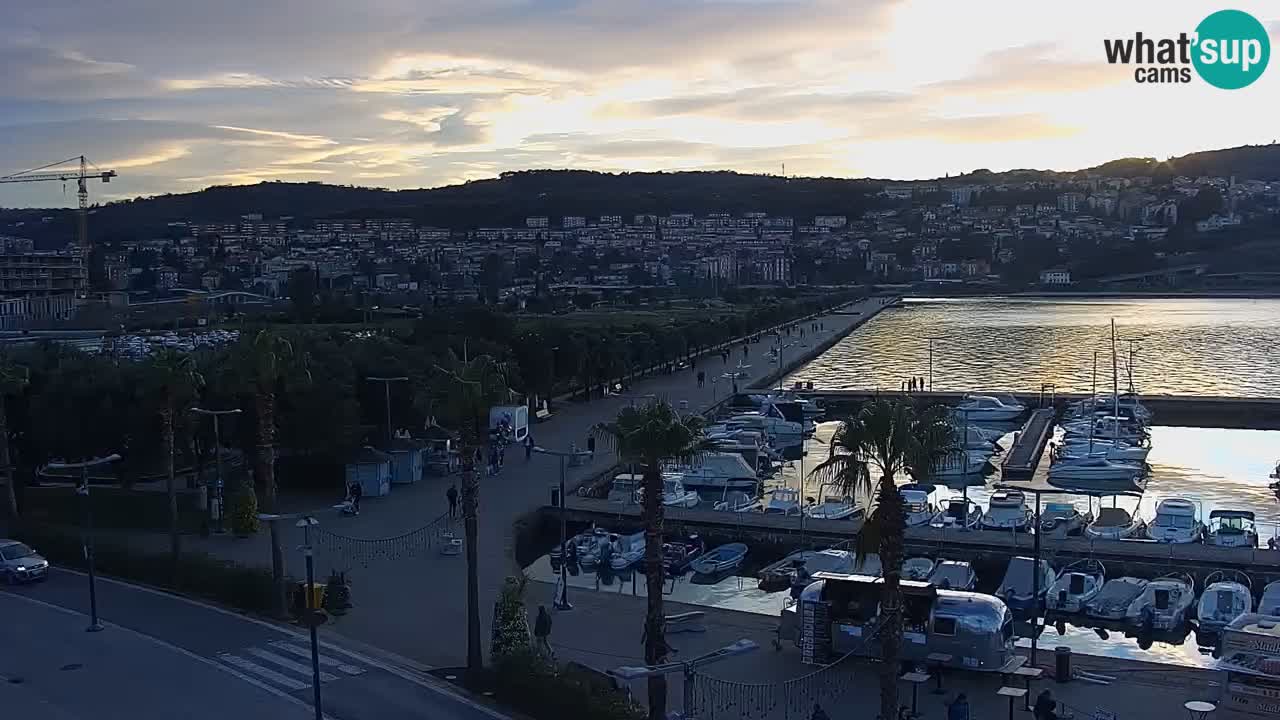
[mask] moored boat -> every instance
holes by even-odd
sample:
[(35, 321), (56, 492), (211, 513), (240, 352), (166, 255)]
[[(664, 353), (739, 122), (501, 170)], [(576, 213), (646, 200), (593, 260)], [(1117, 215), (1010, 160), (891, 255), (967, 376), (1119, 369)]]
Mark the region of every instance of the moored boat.
[(1085, 527), (1085, 536), (1092, 539), (1117, 540), (1130, 538), (1138, 534), (1142, 526), (1140, 521), (1126, 510), (1120, 507), (1100, 508), (1097, 517)]
[(1206, 536), (1206, 544), (1224, 547), (1257, 547), (1258, 537), (1254, 513), (1249, 511), (1231, 510), (1212, 510), (1209, 516), (1209, 525)]
[(1003, 580), (994, 594), (1005, 602), (1013, 610), (1026, 610), (1032, 608), (1037, 597), (1043, 597), (1055, 581), (1055, 574), (1051, 565), (1044, 558), (1039, 561), (1038, 570), (1034, 559), (1022, 556), (1015, 556), (1010, 561)]
[(1023, 493), (1015, 490), (1001, 490), (992, 494), (989, 500), (988, 509), (982, 516), (981, 523), (983, 530), (996, 530), (1018, 532), (1027, 530), (1034, 514), (1027, 505)]
[(940, 560), (936, 563), (928, 578), (928, 582), (938, 588), (965, 591), (972, 590), (976, 585), (977, 577), (970, 563), (963, 561)]
[(851, 498), (846, 496), (824, 496), (822, 502), (808, 505), (803, 510), (803, 514), (807, 517), (815, 519), (837, 520), (854, 518), (862, 515), (864, 510)]
[(1091, 514), (1082, 514), (1079, 509), (1073, 503), (1065, 502), (1048, 502), (1042, 510), (1036, 528), (1038, 532), (1050, 537), (1065, 537), (1080, 534), (1092, 519)]
[(1157, 506), (1155, 519), (1146, 526), (1146, 538), (1160, 542), (1182, 544), (1197, 542), (1203, 538), (1204, 526), (1197, 517), (1198, 509), (1194, 502), (1185, 498), (1174, 497), (1161, 500)]
[(973, 500), (963, 497), (950, 497), (939, 519), (944, 527), (956, 527), (964, 529), (975, 529), (979, 527), (983, 513), (980, 507)]
[(1084, 614), (1090, 617), (1103, 620), (1116, 621), (1124, 620), (1128, 609), (1143, 592), (1148, 584), (1148, 580), (1131, 577), (1121, 577), (1107, 580), (1098, 594), (1084, 603)]
[(1216, 571), (1205, 578), (1205, 587), (1197, 606), (1197, 615), (1200, 629), (1212, 632), (1220, 630), (1242, 615), (1253, 611), (1252, 586), (1248, 576), (1237, 571)]
[(701, 555), (690, 564), (690, 569), (694, 572), (701, 575), (717, 575), (735, 570), (742, 564), (748, 551), (747, 545), (740, 543), (731, 543), (719, 546)]
[(914, 557), (903, 561), (902, 572), (903, 579), (926, 581), (933, 572), (935, 564), (932, 559), (925, 557)]
[(914, 527), (928, 525), (936, 519), (939, 513), (938, 509), (929, 499), (929, 493), (921, 489), (901, 489), (905, 507), (906, 523), (907, 527)]
[(1161, 631), (1177, 629), (1183, 625), (1195, 602), (1194, 580), (1190, 576), (1183, 574), (1171, 574), (1148, 582), (1141, 593), (1132, 603), (1126, 611), (1125, 618), (1129, 623), (1141, 629)]
[(1086, 604), (1100, 593), (1105, 583), (1105, 569), (1101, 562), (1091, 559), (1085, 559), (1068, 565), (1058, 575), (1046, 598), (1046, 608), (1061, 613), (1074, 614), (1082, 612)]

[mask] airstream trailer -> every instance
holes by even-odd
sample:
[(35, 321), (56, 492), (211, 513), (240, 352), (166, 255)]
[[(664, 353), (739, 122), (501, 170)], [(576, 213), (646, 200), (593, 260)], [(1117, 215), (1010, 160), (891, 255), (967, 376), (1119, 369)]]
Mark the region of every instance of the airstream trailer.
[[(925, 662), (930, 654), (941, 653), (952, 656), (951, 666), (969, 670), (995, 672), (1003, 671), (1018, 662), (1014, 652), (1013, 617), (1003, 602), (993, 596), (965, 591), (942, 590), (924, 582), (902, 580), (904, 622), (901, 657), (905, 661)], [(875, 634), (880, 622), (879, 604), (883, 579), (863, 575), (819, 572), (801, 593), (797, 603), (784, 608), (781, 621), (782, 637), (796, 642), (806, 662), (823, 662), (851, 653), (868, 656), (878, 656), (878, 643)]]

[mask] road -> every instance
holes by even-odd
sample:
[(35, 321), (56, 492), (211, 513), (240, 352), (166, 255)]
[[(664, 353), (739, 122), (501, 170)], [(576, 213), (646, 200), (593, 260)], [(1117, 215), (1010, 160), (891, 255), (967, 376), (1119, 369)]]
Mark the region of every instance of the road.
[[(0, 675), (9, 682), (0, 685), (0, 705), (16, 718), (158, 720), (177, 717), (216, 720), (228, 718), (302, 720), (314, 717), (309, 641), (305, 633), (157, 591), (100, 578), (97, 585), (98, 605), (105, 631), (87, 633), (87, 579), (80, 573), (55, 569), (46, 583), (0, 589)], [(332, 633), (321, 628), (321, 707), (329, 720), (504, 720), (505, 715), (458, 695), (398, 658), (330, 641)]]

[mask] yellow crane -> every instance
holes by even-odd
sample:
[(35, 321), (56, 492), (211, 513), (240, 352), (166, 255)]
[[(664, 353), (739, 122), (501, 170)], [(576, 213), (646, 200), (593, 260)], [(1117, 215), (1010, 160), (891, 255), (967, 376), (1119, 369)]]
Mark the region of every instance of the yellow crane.
[[(66, 160), (0, 177), (0, 183), (21, 183), (51, 181), (67, 182), (73, 180), (77, 182), (79, 204), (78, 209), (78, 245), (87, 262), (89, 247), (87, 228), (88, 194), (87, 180), (96, 179), (106, 183), (118, 174), (113, 170), (101, 170), (88, 161), (85, 156), (81, 155)], [(58, 168), (77, 162), (78, 166)]]

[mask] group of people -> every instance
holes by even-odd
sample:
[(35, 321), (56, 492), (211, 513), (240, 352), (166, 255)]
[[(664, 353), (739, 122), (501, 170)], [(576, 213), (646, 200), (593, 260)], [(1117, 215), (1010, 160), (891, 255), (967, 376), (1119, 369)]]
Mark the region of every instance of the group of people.
[(925, 377), (913, 377), (907, 379), (902, 382), (902, 392), (909, 392), (926, 391)]

